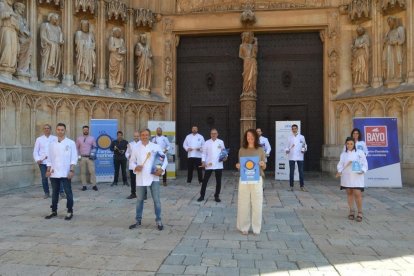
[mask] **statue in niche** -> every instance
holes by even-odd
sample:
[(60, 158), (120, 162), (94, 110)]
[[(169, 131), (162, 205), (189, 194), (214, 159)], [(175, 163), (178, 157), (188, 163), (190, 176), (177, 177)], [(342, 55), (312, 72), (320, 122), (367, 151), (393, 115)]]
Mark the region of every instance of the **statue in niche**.
[(257, 63), (256, 59), (258, 48), (258, 43), (257, 39), (252, 32), (243, 32), (241, 36), (242, 38), (242, 43), (239, 50), (239, 56), (243, 61), (243, 94), (247, 94), (256, 95), (256, 87), (258, 70), (257, 69)]
[(403, 26), (398, 26), (397, 18), (393, 16), (389, 16), (387, 20), (389, 26), (389, 30), (385, 37), (384, 42), (383, 54), (384, 70), (384, 78), (386, 82), (402, 82), (402, 74), (403, 52), (403, 45), (405, 42), (405, 31)]
[(369, 74), (369, 56), (370, 42), (368, 34), (366, 34), (366, 30), (362, 27), (360, 25), (357, 29), (357, 37), (354, 41), (352, 47), (352, 73), (353, 87), (357, 89), (360, 88), (364, 88), (368, 87), (369, 82), (368, 78)]
[(5, 73), (10, 79), (12, 74), (16, 71), (17, 65), (18, 47), (19, 47), (18, 40), (18, 36), (19, 26), (18, 15), (14, 11), (12, 6), (15, 1), (13, 0), (5, 0), (0, 2), (0, 72)]
[(135, 48), (135, 55), (137, 58), (136, 74), (137, 76), (137, 87), (138, 91), (143, 92), (149, 93), (151, 88), (152, 66), (152, 55), (149, 44), (147, 41), (147, 34), (141, 34), (140, 39)]
[(19, 49), (17, 65), (17, 75), (24, 76), (28, 77), (30, 74), (29, 70), (32, 53), (32, 43), (31, 34), (26, 20), (24, 17), (25, 9), (25, 5), (17, 1), (14, 5), (15, 12), (16, 12), (19, 24), (19, 32), (18, 36), (19, 40)]
[(109, 78), (108, 87), (120, 93), (124, 87), (125, 64), (124, 66), (126, 51), (125, 43), (121, 35), (121, 29), (117, 27), (112, 29), (112, 34), (109, 40), (108, 46), (110, 54), (109, 61)]
[(77, 31), (75, 35), (76, 55), (76, 83), (84, 88), (89, 89), (93, 84), (95, 73), (96, 65), (95, 42), (95, 38), (93, 33), (90, 29), (90, 25), (88, 20), (81, 20), (80, 25), (81, 29)]
[(59, 25), (58, 26), (59, 15), (55, 13), (49, 13), (48, 18), (48, 22), (43, 23), (40, 28), (41, 48), (41, 55), (42, 59), (41, 66), (41, 80), (48, 83), (49, 82), (58, 83), (61, 71), (62, 59), (62, 51), (61, 47), (64, 42), (63, 38), (63, 34)]

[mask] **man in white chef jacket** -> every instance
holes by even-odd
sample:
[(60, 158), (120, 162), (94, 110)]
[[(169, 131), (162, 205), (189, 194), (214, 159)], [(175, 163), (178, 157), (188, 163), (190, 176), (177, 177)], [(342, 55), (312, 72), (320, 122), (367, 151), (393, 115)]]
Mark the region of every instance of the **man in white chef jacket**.
[[(168, 139), (166, 136), (162, 135), (162, 128), (158, 127), (156, 130), (156, 136), (155, 136), (150, 140), (154, 143), (159, 145), (163, 151), (167, 158), (168, 151), (170, 150), (170, 144)], [(167, 173), (166, 171), (163, 175), (163, 186), (167, 186)]]
[[(134, 172), (136, 175), (137, 195), (136, 214), (136, 223), (129, 226), (129, 229), (133, 229), (137, 228), (141, 225), (144, 202), (145, 192), (148, 186), (150, 188), (154, 204), (154, 208), (156, 219), (155, 219), (158, 230), (163, 230), (163, 226), (161, 218), (160, 186), (159, 177), (166, 172), (165, 171), (168, 164), (168, 161), (160, 146), (149, 141), (150, 139), (150, 131), (147, 129), (140, 131), (140, 140), (137, 145), (133, 148), (130, 160), (135, 168)], [(155, 173), (151, 175), (151, 171), (154, 161), (154, 159), (157, 153), (164, 156), (164, 159), (161, 168), (157, 169)]]
[(50, 178), (52, 186), (52, 203), (51, 207), (52, 211), (45, 219), (50, 219), (57, 216), (57, 212), (59, 196), (59, 189), (62, 184), (66, 194), (67, 200), (67, 214), (64, 220), (71, 220), (73, 216), (73, 197), (71, 185), (71, 180), (74, 175), (74, 168), (77, 163), (78, 157), (76, 146), (74, 141), (65, 137), (66, 125), (62, 123), (58, 123), (56, 128), (57, 140), (49, 144), (49, 152), (48, 157), (46, 160), (47, 169), (46, 176)]
[(135, 131), (133, 135), (133, 139), (128, 145), (125, 155), (129, 162), (130, 183), (131, 189), (131, 193), (127, 198), (127, 199), (131, 199), (136, 198), (136, 176), (134, 172), (135, 167), (134, 166), (134, 165), (130, 160), (132, 153), (132, 149), (139, 144), (140, 135), (139, 131)]
[(220, 163), (219, 159), (221, 151), (225, 149), (224, 142), (218, 138), (218, 133), (217, 129), (213, 128), (210, 133), (211, 139), (207, 140), (203, 146), (202, 155), (202, 165), (205, 169), (205, 172), (200, 193), (200, 196), (197, 201), (200, 202), (204, 200), (207, 184), (211, 175), (213, 171), (215, 172), (216, 182), (216, 188), (214, 196), (216, 202), (221, 202), (219, 196), (221, 189), (221, 182), (223, 166), (223, 162), (224, 160)]
[(260, 145), (263, 149), (266, 155), (266, 157), (267, 159), (270, 155), (271, 149), (272, 149), (270, 144), (268, 138), (262, 136), (262, 132), (261, 128), (256, 128), (256, 133), (258, 134), (259, 138), (259, 143)]
[(293, 191), (294, 182), (294, 178), (295, 162), (297, 163), (298, 167), (300, 186), (301, 191), (307, 192), (304, 186), (304, 174), (303, 170), (304, 164), (304, 155), (307, 150), (307, 145), (304, 136), (298, 133), (298, 127), (295, 123), (291, 127), (292, 131), (292, 135), (288, 139), (287, 146), (285, 149), (286, 154), (288, 155), (290, 172), (289, 178), (290, 186), (290, 190)]
[(187, 165), (188, 169), (187, 178), (187, 183), (191, 183), (192, 180), (194, 167), (197, 169), (198, 177), (199, 184), (202, 184), (203, 178), (202, 173), (201, 160), (202, 154), (202, 150), (205, 140), (203, 136), (198, 133), (198, 127), (193, 125), (192, 129), (192, 133), (188, 134), (185, 139), (183, 143), (183, 147), (188, 154), (188, 160)]

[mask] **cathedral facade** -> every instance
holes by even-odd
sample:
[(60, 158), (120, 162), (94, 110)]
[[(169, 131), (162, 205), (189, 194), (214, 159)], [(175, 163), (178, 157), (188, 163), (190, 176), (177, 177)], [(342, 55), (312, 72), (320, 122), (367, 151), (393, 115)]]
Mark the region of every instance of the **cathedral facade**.
[[(221, 137), (237, 151), (241, 134), (245, 129), (258, 126), (274, 140), (274, 121), (300, 119), (304, 127), (303, 131), (313, 149), (308, 160), (308, 170), (335, 172), (343, 142), (350, 133), (354, 117), (397, 117), (403, 183), (414, 183), (414, 4), (411, 0), (150, 0), (1, 0), (0, 6), (0, 177), (2, 186), (25, 186), (39, 181), (32, 156), (34, 141), (42, 132), (43, 124), (66, 123), (68, 136), (73, 139), (80, 135), (82, 126), (89, 124), (90, 119), (118, 118), (118, 126), (130, 140), (134, 130), (146, 127), (149, 120), (177, 120), (177, 145), (181, 146), (183, 137), (189, 132), (192, 124), (197, 124), (203, 128), (218, 127)], [(177, 151), (178, 159), (185, 165), (183, 152)]]

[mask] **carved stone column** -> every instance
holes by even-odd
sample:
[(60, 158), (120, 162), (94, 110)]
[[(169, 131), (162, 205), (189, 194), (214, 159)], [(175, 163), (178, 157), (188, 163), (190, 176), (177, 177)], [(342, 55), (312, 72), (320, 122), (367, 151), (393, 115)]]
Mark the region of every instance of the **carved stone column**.
[(107, 47), (107, 44), (105, 40), (105, 24), (106, 26), (105, 17), (106, 13), (105, 12), (105, 0), (99, 0), (98, 3), (97, 31), (97, 43), (98, 47), (96, 47), (97, 55), (97, 63), (96, 86), (102, 90), (106, 88), (106, 79), (105, 75), (106, 61), (105, 55)]
[(372, 1), (372, 13), (373, 27), (372, 32), (373, 30), (372, 43), (372, 65), (373, 69), (372, 86), (374, 89), (383, 85), (382, 72), (382, 60), (383, 38), (382, 27), (381, 12), (381, 8), (380, 3), (377, 3), (377, 1)]
[[(407, 17), (407, 49), (412, 49), (413, 49), (414, 45), (414, 5), (412, 1), (407, 1), (406, 6), (407, 4), (407, 13), (406, 11)], [(407, 83), (414, 83), (414, 52), (411, 50), (412, 51), (407, 51)]]
[(242, 139), (246, 130), (254, 128), (255, 130), (256, 126), (256, 106), (257, 96), (253, 95), (242, 94), (240, 98), (241, 106), (240, 130), (240, 138)]
[(63, 78), (62, 82), (64, 85), (71, 86), (74, 84), (73, 69), (74, 44), (73, 20), (74, 13), (73, 12), (73, 5), (72, 1), (64, 1), (64, 7), (62, 15), (62, 24), (64, 36), (64, 40), (63, 73)]
[(37, 40), (38, 34), (37, 17), (37, 13), (36, 0), (29, 0), (27, 9), (28, 13), (28, 20), (29, 28), (31, 32), (32, 42), (32, 52), (30, 70), (31, 76), (30, 81), (33, 82), (37, 82), (38, 80), (37, 67), (37, 61), (38, 45)]
[(127, 21), (125, 38), (126, 40), (127, 54), (126, 61), (127, 59), (126, 70), (126, 88), (127, 92), (133, 92), (134, 90), (134, 47), (133, 43), (134, 43), (133, 39), (134, 23), (134, 10), (130, 8), (126, 11), (128, 11), (128, 21)]

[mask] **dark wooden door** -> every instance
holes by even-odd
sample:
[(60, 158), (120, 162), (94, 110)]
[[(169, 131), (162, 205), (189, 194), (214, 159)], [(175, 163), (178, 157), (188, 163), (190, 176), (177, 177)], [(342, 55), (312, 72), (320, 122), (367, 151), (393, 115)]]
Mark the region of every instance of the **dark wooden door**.
[(210, 138), (210, 128), (217, 128), (220, 137), (224, 142), (226, 147), (230, 147), (230, 154), (229, 159), (225, 164), (225, 169), (233, 169), (237, 159), (238, 150), (240, 145), (239, 135), (240, 129), (240, 104), (239, 99), (242, 87), (241, 77), (242, 69), (242, 62), (238, 57), (238, 52), (240, 41), (240, 35), (221, 36), (181, 37), (179, 46), (177, 50), (177, 140), (179, 145), (180, 169), (187, 169), (187, 154), (182, 147), (185, 136), (190, 133), (192, 125), (198, 125), (199, 133), (203, 135), (206, 141)]
[[(264, 136), (268, 137), (273, 149), (275, 144), (275, 121), (284, 120), (301, 120), (301, 133), (305, 136), (308, 146), (308, 151), (305, 156), (305, 170), (320, 171), (320, 162), (323, 140), (323, 47), (318, 33), (273, 33), (271, 34), (257, 34), (259, 44), (258, 63), (258, 71), (259, 71), (257, 88), (258, 92), (257, 111), (257, 126), (262, 128)], [(268, 168), (274, 171), (274, 150), (268, 162)]]

